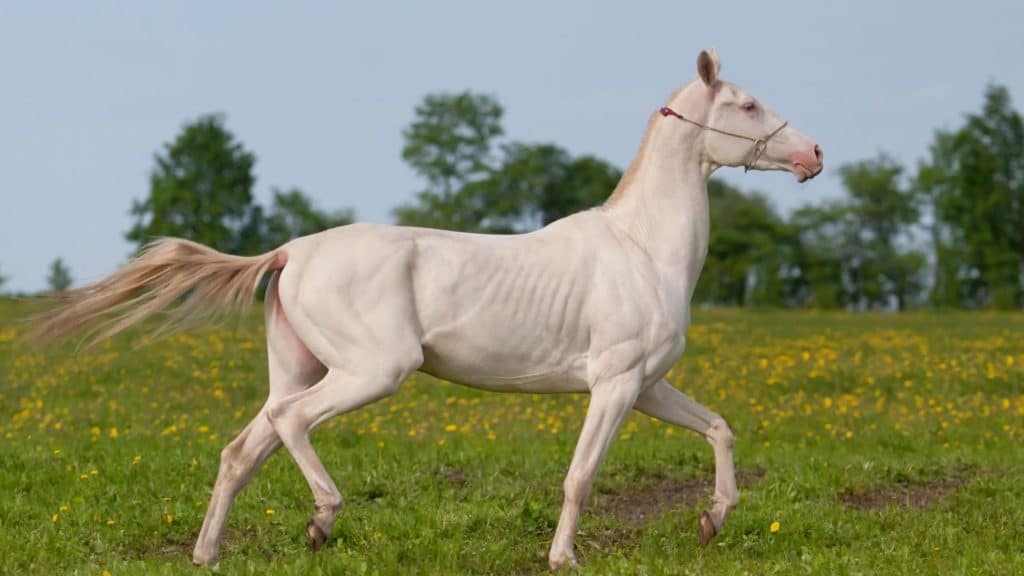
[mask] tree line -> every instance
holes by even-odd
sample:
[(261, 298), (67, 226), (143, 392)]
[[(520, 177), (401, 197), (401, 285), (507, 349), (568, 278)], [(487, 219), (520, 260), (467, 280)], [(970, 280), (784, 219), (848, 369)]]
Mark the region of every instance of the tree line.
[[(937, 131), (925, 158), (909, 169), (885, 154), (838, 167), (845, 195), (840, 199), (802, 207), (785, 216), (779, 213), (762, 193), (741, 190), (714, 178), (709, 184), (711, 235), (708, 257), (694, 299), (702, 305), (839, 309), (976, 308), (1019, 309), (1024, 307), (1024, 124), (1005, 87), (993, 83), (985, 89), (982, 110), (967, 114), (959, 127)], [(577, 156), (552, 143), (527, 143), (504, 139), (503, 106), (491, 95), (464, 92), (427, 95), (415, 109), (413, 120), (403, 133), (402, 158), (424, 182), (411, 201), (392, 209), (397, 224), (491, 233), (522, 233), (603, 202), (621, 177), (620, 168), (592, 155)], [(223, 115), (207, 115), (185, 125), (175, 139), (155, 155), (148, 196), (132, 204), (133, 225), (124, 236), (139, 247), (156, 236), (182, 236), (233, 253), (262, 253), (293, 238), (354, 221), (352, 209), (324, 211), (299, 188), (273, 189), (269, 207), (253, 201), (255, 156), (227, 129)], [(71, 285), (70, 272), (60, 258), (52, 264), (48, 283), (55, 292)]]

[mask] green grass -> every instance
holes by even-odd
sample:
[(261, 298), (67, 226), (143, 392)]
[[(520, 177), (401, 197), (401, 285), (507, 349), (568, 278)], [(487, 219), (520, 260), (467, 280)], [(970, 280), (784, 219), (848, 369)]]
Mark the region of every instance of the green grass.
[[(696, 518), (707, 502), (682, 497), (713, 477), (711, 449), (697, 435), (635, 415), (625, 424), (599, 476), (576, 538), (581, 574), (879, 574), (1024, 573), (1024, 316), (971, 314), (848, 315), (839, 313), (706, 311), (697, 311), (684, 358), (669, 376), (675, 384), (727, 417), (737, 435), (736, 464), (750, 480), (724, 530), (707, 550), (696, 548)], [(0, 300), (0, 554), (3, 572), (15, 574), (194, 574), (211, 572), (190, 566), (191, 548), (203, 517), (223, 446), (255, 415), (266, 393), (262, 326), (256, 311), (238, 326), (198, 330), (147, 344), (141, 332), (129, 333), (91, 351), (75, 353), (71, 345), (36, 350), (18, 337), (31, 304)], [(303, 527), (313, 509), (310, 491), (286, 452), (275, 454), (238, 499), (231, 514), (218, 574), (515, 574), (543, 573), (561, 501), (561, 484), (586, 407), (586, 396), (499, 395), (466, 389), (417, 375), (396, 396), (332, 421), (314, 433), (314, 445), (347, 500), (327, 547), (314, 555), (305, 546)], [(850, 494), (882, 500), (888, 491), (922, 502), (865, 509), (844, 502)], [(647, 513), (643, 521), (624, 519), (624, 513), (641, 507)]]

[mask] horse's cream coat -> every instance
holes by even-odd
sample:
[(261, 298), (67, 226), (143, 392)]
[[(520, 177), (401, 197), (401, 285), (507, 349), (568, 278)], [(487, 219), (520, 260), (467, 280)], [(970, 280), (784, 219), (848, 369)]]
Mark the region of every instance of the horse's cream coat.
[[(590, 392), (591, 401), (564, 484), (564, 505), (548, 558), (553, 569), (574, 561), (573, 540), (582, 504), (616, 430), (631, 409), (697, 431), (712, 445), (716, 462), (716, 487), (711, 510), (701, 516), (699, 532), (703, 545), (717, 532), (738, 500), (732, 458), (733, 435), (723, 419), (672, 387), (663, 377), (682, 352), (690, 316), (690, 301), (707, 252), (709, 221), (706, 180), (717, 167), (743, 165), (750, 156), (750, 142), (700, 128), (677, 118), (654, 116), (640, 152), (610, 200), (602, 207), (575, 214), (528, 235), (496, 236), (363, 224), (337, 228), (295, 240), (245, 266), (274, 269), (266, 300), (270, 395), (261, 412), (223, 452), (220, 472), (193, 558), (197, 564), (214, 564), (230, 503), (258, 466), (283, 442), (313, 490), (317, 510), (306, 529), (315, 548), (330, 532), (343, 499), (312, 448), (308, 433), (323, 421), (391, 394), (416, 370), (487, 390), (525, 392)], [(780, 125), (781, 119), (741, 90), (719, 80), (717, 56), (703, 52), (698, 59), (699, 78), (677, 92), (667, 104), (675, 110), (706, 125), (760, 138)], [(771, 140), (755, 168), (790, 170), (802, 181), (821, 171), (820, 149), (790, 126)]]

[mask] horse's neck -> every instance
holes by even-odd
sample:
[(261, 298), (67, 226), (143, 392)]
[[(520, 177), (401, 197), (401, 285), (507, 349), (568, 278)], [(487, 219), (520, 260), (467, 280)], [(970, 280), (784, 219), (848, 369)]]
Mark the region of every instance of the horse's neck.
[(643, 249), (655, 264), (665, 283), (685, 288), (686, 299), (691, 296), (706, 256), (709, 236), (709, 216), (707, 185), (710, 169), (702, 164), (697, 148), (699, 130), (656, 117), (651, 123), (640, 151), (622, 182), (604, 208), (609, 219)]

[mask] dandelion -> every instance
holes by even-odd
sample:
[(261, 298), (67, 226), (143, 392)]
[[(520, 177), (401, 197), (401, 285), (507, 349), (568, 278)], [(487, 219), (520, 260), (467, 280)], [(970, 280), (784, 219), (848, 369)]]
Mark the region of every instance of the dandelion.
[(119, 430), (115, 427), (111, 427), (108, 434), (110, 438), (114, 439), (118, 438), (119, 434)]
[(272, 508), (268, 508), (264, 511), (267, 516), (271, 516), (275, 515), (276, 511)]
[(453, 432), (457, 430), (457, 425), (455, 424), (449, 424), (444, 427), (446, 432)]
[(141, 455), (135, 455), (132, 460), (132, 465), (136, 465), (140, 462), (142, 458)]
[(113, 519), (109, 519), (106, 521), (106, 525), (111, 526), (115, 525), (115, 521)]
[(773, 521), (770, 525), (769, 529), (770, 533), (774, 534), (778, 532), (780, 529), (780, 523), (777, 521)]
[(59, 518), (59, 514), (56, 513), (51, 516), (51, 521), (52, 523), (56, 523), (57, 522)]
[(169, 513), (164, 515), (164, 519), (166, 523), (171, 524), (173, 521), (173, 516)]

